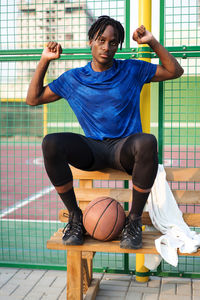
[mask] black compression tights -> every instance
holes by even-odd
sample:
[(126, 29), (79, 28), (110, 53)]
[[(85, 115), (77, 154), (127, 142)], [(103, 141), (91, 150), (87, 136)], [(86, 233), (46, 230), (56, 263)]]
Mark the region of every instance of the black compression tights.
[[(79, 136), (72, 133), (57, 133), (47, 135), (44, 139), (42, 145), (43, 154), (45, 167), (50, 180), (55, 187), (59, 187), (64, 185), (73, 181), (72, 174), (69, 165), (70, 164), (78, 168), (82, 169), (86, 168), (92, 164), (93, 160), (93, 156), (91, 151), (87, 144), (83, 140), (79, 138)], [(76, 221), (80, 220), (80, 215), (81, 213), (76, 200), (73, 187), (66, 191), (58, 194), (59, 195), (67, 209), (68, 209), (69, 213), (73, 213), (73, 220)]]
[(91, 151), (87, 144), (81, 139), (80, 139), (78, 135), (71, 133), (57, 133), (55, 134), (50, 134), (45, 137), (43, 141), (42, 146), (45, 167), (48, 175), (51, 181), (54, 186), (61, 186), (71, 181), (72, 181), (72, 174), (70, 168), (68, 164), (70, 164), (78, 168), (83, 169), (89, 167), (93, 162), (93, 156)]
[(125, 170), (131, 175), (132, 174), (133, 189), (132, 192), (132, 203), (129, 215), (132, 219), (136, 219), (141, 217), (143, 210), (148, 198), (150, 190), (154, 182), (157, 172), (158, 165), (157, 150), (157, 142), (154, 136), (149, 134), (136, 134), (138, 135), (133, 135), (128, 138), (122, 147), (120, 154), (120, 161)]
[(149, 134), (140, 134), (130, 135), (123, 145), (121, 149), (120, 156), (120, 160), (121, 164), (128, 174), (132, 175), (133, 184), (142, 189), (150, 189), (154, 182), (157, 172), (158, 165), (157, 148), (157, 143), (156, 139), (153, 135)]
[[(69, 164), (81, 169), (88, 169), (93, 166), (94, 159), (92, 151), (86, 142), (78, 135), (71, 133), (57, 133), (55, 134), (50, 134), (45, 137), (42, 145), (45, 167), (48, 175), (51, 181), (54, 186), (61, 186), (73, 180)], [(136, 134), (127, 138), (121, 148), (120, 152), (118, 166), (119, 164), (131, 175), (132, 173), (132, 181), (135, 186), (143, 190), (146, 190), (151, 188), (155, 179), (158, 165), (157, 152), (157, 143), (155, 137), (149, 134)], [(143, 192), (143, 193), (136, 191), (133, 187), (133, 201), (131, 211), (135, 213), (135, 217), (140, 215), (146, 202), (149, 192)], [(71, 191), (67, 192), (60, 195), (67, 208), (72, 211), (77, 209), (77, 204), (75, 204), (75, 197)], [(102, 166), (109, 162), (102, 161)], [(110, 164), (108, 167), (112, 167)]]

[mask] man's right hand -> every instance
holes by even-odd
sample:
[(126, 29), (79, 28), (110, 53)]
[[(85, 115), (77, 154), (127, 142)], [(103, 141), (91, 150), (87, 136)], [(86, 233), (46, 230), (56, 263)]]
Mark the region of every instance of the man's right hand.
[(48, 42), (47, 46), (45, 48), (42, 53), (42, 58), (44, 58), (48, 60), (49, 61), (54, 60), (59, 58), (61, 53), (62, 53), (62, 49), (61, 45), (56, 42)]
[(54, 60), (59, 58), (62, 51), (61, 45), (55, 42), (49, 42), (43, 51), (42, 54), (41, 58), (38, 64), (32, 79), (27, 93), (26, 102), (29, 105), (34, 106), (47, 103), (53, 102), (58, 100), (62, 97), (52, 92), (48, 85), (44, 86), (44, 77), (47, 71), (49, 64), (51, 60)]

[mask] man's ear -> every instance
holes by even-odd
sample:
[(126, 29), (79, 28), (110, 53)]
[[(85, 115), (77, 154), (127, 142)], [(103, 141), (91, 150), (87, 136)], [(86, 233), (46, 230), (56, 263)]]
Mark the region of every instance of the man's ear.
[(90, 39), (88, 43), (90, 48), (92, 48), (92, 44), (93, 40), (91, 38), (91, 41)]

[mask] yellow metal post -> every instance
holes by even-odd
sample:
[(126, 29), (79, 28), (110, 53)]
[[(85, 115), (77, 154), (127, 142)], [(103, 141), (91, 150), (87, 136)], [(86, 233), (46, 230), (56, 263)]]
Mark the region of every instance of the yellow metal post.
[[(151, 114), (150, 107), (150, 84), (145, 84), (142, 90), (140, 100), (140, 105), (141, 119), (143, 132), (150, 133), (150, 112)], [(139, 0), (139, 26), (144, 25), (148, 31), (151, 31), (151, 0)], [(144, 254), (136, 254), (136, 274), (142, 273), (146, 273), (149, 272), (149, 268), (148, 270), (144, 265)], [(136, 281), (141, 282), (146, 282), (150, 279), (149, 278), (148, 276), (138, 276), (136, 275)], [(150, 58), (140, 58), (143, 60), (150, 62)], [(140, 45), (139, 48), (144, 47), (148, 45), (146, 45)], [(141, 51), (138, 52), (143, 52), (141, 48)]]
[[(43, 107), (43, 136), (46, 136), (47, 134), (47, 115), (48, 111), (47, 104), (44, 104)], [(46, 86), (47, 82), (47, 75), (45, 75), (44, 79), (44, 83)]]
[(46, 136), (47, 134), (47, 113), (48, 111), (47, 104), (44, 104), (43, 107), (43, 136)]
[[(145, 84), (145, 85), (142, 90), (140, 100), (140, 105), (141, 117), (143, 132), (145, 132), (149, 133), (150, 131), (150, 84)], [(147, 30), (151, 32), (151, 0), (139, 0), (139, 26), (144, 25)], [(149, 58), (140, 58), (150, 63), (151, 59)], [(139, 45), (139, 48), (147, 46), (148, 45), (141, 44), (143, 45)], [(141, 53), (144, 52), (141, 48)]]
[(150, 271), (148, 270), (150, 269), (148, 269), (144, 266), (144, 262), (145, 258), (144, 254), (136, 254), (136, 273), (137, 275), (137, 271), (139, 273), (143, 273), (145, 274), (142, 276), (138, 276), (136, 275), (136, 281), (141, 282), (145, 282), (149, 281), (149, 276), (143, 276)]

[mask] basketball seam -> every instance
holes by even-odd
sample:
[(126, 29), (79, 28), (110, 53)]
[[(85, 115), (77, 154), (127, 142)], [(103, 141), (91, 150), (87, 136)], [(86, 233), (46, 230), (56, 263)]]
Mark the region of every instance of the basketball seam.
[(95, 231), (98, 225), (101, 218), (107, 209), (111, 204), (111, 203), (115, 201), (113, 200), (111, 200), (111, 201), (104, 210), (98, 220), (93, 231), (92, 236), (93, 237), (94, 237)]
[(115, 222), (111, 231), (108, 235), (104, 240), (105, 241), (108, 237), (109, 239), (109, 237), (113, 232), (115, 228), (115, 226), (118, 220), (118, 215), (119, 203), (117, 203), (117, 214)]
[(84, 215), (83, 223), (84, 221), (85, 223), (85, 219), (90, 210), (92, 208), (98, 203), (105, 200), (106, 199), (98, 199), (100, 200), (91, 205), (91, 207), (90, 206), (88, 210)]

